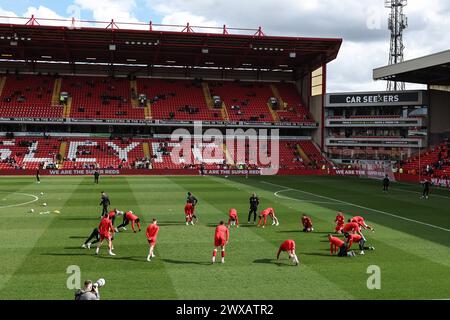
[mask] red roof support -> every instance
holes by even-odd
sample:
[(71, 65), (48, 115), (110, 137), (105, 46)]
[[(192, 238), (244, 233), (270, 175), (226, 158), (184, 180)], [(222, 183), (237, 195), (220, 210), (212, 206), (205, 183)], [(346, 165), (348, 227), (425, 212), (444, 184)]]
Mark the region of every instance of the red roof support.
[(190, 26), (189, 21), (186, 26), (182, 31), (183, 32), (192, 33), (194, 32), (192, 28)]
[(264, 31), (263, 33), (262, 28), (263, 27), (259, 26), (258, 31), (253, 35), (258, 36), (260, 37), (265, 36)]
[(40, 24), (36, 19), (34, 15), (32, 15), (30, 19), (26, 22), (26, 25), (34, 26), (35, 25), (40, 25)]

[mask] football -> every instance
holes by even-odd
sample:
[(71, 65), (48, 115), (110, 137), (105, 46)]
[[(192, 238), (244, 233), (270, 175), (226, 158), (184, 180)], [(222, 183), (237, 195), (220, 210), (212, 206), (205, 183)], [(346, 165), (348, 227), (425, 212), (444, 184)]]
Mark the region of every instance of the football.
[(34, 213), (34, 209), (31, 209), (30, 212), (33, 213)]
[(45, 203), (43, 203), (43, 206), (46, 207), (48, 205)]

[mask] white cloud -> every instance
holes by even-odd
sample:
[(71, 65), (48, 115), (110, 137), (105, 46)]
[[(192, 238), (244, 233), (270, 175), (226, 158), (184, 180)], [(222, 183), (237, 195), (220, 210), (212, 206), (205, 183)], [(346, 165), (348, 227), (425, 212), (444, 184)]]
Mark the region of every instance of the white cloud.
[(94, 20), (99, 21), (111, 21), (111, 19), (120, 22), (138, 22), (138, 19), (133, 15), (133, 11), (137, 9), (137, 6), (135, 0), (119, 0), (121, 1), (113, 0), (75, 0), (74, 4), (78, 6), (83, 10), (91, 11), (93, 16)]
[[(387, 64), (390, 37), (387, 25), (388, 9), (384, 8), (384, 0), (363, 0), (359, 1), (349, 0), (300, 0), (260, 0), (256, 2), (243, 0), (148, 0), (147, 4), (153, 10), (164, 16), (163, 23), (174, 22), (184, 24), (189, 17), (201, 22), (207, 25), (219, 26), (223, 24), (234, 27), (255, 28), (261, 25), (266, 34), (274, 35), (327, 37), (339, 37), (345, 39), (338, 58), (328, 66), (328, 91), (382, 90), (386, 88), (386, 83), (382, 81), (376, 82), (372, 80), (372, 69)], [(431, 0), (427, 1), (410, 1), (404, 12), (409, 18), (409, 27), (405, 32), (405, 60), (448, 49), (450, 41), (450, 21), (450, 3), (445, 0)], [(407, 88), (421, 88), (422, 86), (408, 84)]]

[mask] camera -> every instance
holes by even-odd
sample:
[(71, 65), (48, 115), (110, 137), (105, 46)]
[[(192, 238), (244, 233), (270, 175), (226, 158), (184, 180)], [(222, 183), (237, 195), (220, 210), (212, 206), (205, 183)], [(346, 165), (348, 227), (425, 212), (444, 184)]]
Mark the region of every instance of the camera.
[(100, 279), (96, 281), (93, 285), (93, 287), (97, 288), (102, 287), (105, 285), (105, 279), (101, 278)]

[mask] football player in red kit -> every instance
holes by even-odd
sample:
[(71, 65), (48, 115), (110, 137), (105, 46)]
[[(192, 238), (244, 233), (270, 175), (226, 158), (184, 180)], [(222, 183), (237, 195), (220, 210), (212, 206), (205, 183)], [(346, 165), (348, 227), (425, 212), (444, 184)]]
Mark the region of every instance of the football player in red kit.
[(364, 245), (365, 245), (366, 240), (363, 236), (358, 234), (354, 234), (346, 233), (345, 236), (345, 240), (347, 248), (349, 251), (354, 242), (359, 244), (360, 254), (363, 255), (365, 254), (364, 250), (367, 249), (371, 250), (375, 250), (375, 248), (371, 246), (366, 248)]
[(358, 223), (354, 222), (350, 222), (350, 219), (349, 222), (346, 224), (344, 226), (342, 230), (343, 233), (351, 233), (349, 232), (356, 234), (360, 234), (361, 232), (361, 230)]
[(124, 212), (119, 210), (115, 208), (114, 210), (113, 210), (108, 213), (108, 218), (111, 220), (113, 227), (115, 222), (116, 217), (121, 216), (123, 216)]
[(335, 232), (339, 234), (342, 233), (342, 230), (345, 224), (345, 217), (341, 211), (339, 211), (336, 216), (335, 221), (336, 226), (335, 228)]
[(225, 225), (223, 221), (222, 220), (218, 226), (217, 226), (215, 230), (214, 243), (214, 249), (212, 258), (212, 262), (214, 265), (216, 258), (217, 252), (217, 248), (221, 247), (221, 255), (222, 257), (221, 262), (223, 263), (225, 262), (224, 257), (225, 259), (225, 247), (228, 242), (229, 238), (229, 231), (227, 227)]
[(328, 237), (330, 244), (330, 254), (332, 255), (338, 252), (339, 251), (338, 249), (345, 245), (345, 242), (339, 238), (335, 237), (334, 237), (330, 234), (329, 233)]
[(276, 216), (273, 208), (267, 208), (261, 212), (257, 226), (261, 226), (260, 225), (263, 220), (262, 228), (263, 227), (264, 229), (267, 221), (267, 216), (270, 216), (272, 219), (272, 225), (274, 225), (278, 226), (279, 224), (279, 222)]
[(281, 245), (277, 253), (277, 259), (278, 261), (281, 252), (284, 251), (288, 253), (289, 257), (295, 264), (295, 265), (299, 265), (299, 260), (297, 256), (295, 251), (296, 245), (294, 240), (289, 240), (291, 239), (284, 241)]
[(157, 224), (157, 220), (153, 218), (153, 222), (147, 227), (146, 234), (147, 239), (150, 246), (147, 261), (150, 262), (152, 257), (153, 259), (155, 256), (153, 252), (156, 244), (158, 232), (159, 232), (159, 227)]
[(231, 210), (230, 208), (229, 214), (228, 227), (230, 227), (230, 225), (234, 225), (238, 228), (239, 226), (237, 210), (233, 208)]
[(135, 234), (136, 232), (135, 227), (135, 223), (137, 224), (139, 232), (140, 231), (141, 231), (140, 219), (132, 212), (134, 211), (127, 211), (124, 215), (122, 224), (120, 225), (116, 228), (116, 232), (118, 232), (121, 227), (124, 230), (126, 230), (125, 227), (131, 220), (132, 225), (132, 229)]
[(190, 222), (193, 226), (194, 225), (193, 218), (194, 211), (194, 207), (193, 204), (188, 202), (185, 206), (184, 209), (186, 221), (186, 225), (189, 225)]
[(314, 230), (311, 218), (309, 217), (305, 214), (303, 214), (301, 221), (303, 228), (303, 232), (312, 232)]
[(368, 229), (372, 231), (374, 231), (374, 228), (371, 226), (366, 224), (364, 218), (360, 216), (356, 216), (352, 218), (351, 217), (350, 222), (354, 222), (358, 223), (359, 226), (367, 230)]
[(98, 228), (100, 236), (100, 240), (95, 253), (97, 256), (99, 253), (99, 251), (105, 239), (108, 240), (109, 251), (109, 255), (114, 256), (116, 255), (112, 252), (113, 248), (112, 241), (112, 236), (114, 233), (114, 228), (110, 219), (109, 219), (107, 214), (105, 214), (100, 223)]

